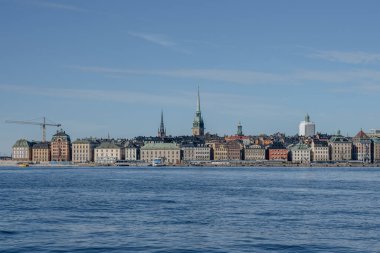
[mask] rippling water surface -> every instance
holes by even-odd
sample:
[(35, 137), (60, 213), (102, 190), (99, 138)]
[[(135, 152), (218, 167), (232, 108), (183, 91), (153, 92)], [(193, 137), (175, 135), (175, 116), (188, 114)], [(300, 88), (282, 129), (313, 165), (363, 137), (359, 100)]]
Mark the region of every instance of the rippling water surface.
[(380, 169), (344, 169), (240, 168), (34, 168), (0, 168), (0, 252), (196, 252), (380, 252)]

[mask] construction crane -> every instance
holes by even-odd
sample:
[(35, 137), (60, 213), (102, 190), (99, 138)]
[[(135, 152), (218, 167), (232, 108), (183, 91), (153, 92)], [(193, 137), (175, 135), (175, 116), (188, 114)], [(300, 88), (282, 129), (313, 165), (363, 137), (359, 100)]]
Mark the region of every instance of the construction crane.
[(46, 119), (47, 118), (43, 117), (43, 122), (24, 121), (18, 121), (8, 120), (4, 122), (7, 123), (24, 124), (34, 125), (38, 125), (42, 127), (43, 135), (43, 142), (46, 142), (46, 126), (53, 126), (60, 127), (61, 125), (62, 124), (58, 124), (46, 123)]

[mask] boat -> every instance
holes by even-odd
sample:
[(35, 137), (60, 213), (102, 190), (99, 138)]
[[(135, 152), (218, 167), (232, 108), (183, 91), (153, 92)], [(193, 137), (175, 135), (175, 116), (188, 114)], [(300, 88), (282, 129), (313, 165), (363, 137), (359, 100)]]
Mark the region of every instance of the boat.
[(17, 165), (20, 167), (29, 167), (29, 164), (25, 163), (22, 163)]
[(154, 158), (152, 162), (152, 166), (157, 167), (165, 166), (164, 163), (164, 158), (160, 157), (162, 158)]

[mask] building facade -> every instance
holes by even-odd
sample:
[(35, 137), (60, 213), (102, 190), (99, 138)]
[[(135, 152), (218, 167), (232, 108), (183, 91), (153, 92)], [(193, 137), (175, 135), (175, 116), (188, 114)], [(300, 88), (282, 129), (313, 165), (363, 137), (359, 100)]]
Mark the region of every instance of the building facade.
[(266, 151), (266, 158), (269, 160), (288, 161), (288, 149), (286, 149), (282, 143), (278, 142), (275, 142), (269, 146), (268, 147)]
[(131, 143), (128, 143), (125, 148), (125, 160), (132, 161), (140, 160), (140, 148), (138, 146)]
[(112, 141), (103, 141), (100, 145), (95, 148), (94, 155), (94, 159), (95, 163), (102, 164), (113, 164), (117, 161), (119, 160), (123, 160), (124, 158), (123, 148)]
[(207, 161), (211, 160), (211, 148), (207, 146), (203, 145), (199, 145), (193, 146), (194, 145), (190, 146), (184, 146), (182, 147), (183, 155), (183, 160), (186, 161)]
[(32, 159), (32, 147), (33, 143), (30, 142), (25, 139), (21, 139), (16, 141), (12, 148), (12, 159), (18, 161), (31, 161)]
[(213, 143), (214, 159), (215, 160), (223, 161), (230, 160), (241, 160), (242, 158), (242, 145), (241, 145), (236, 141), (228, 141), (230, 142), (218, 143)]
[(147, 143), (140, 149), (141, 159), (145, 162), (152, 163), (154, 159), (160, 158), (163, 160), (164, 164), (179, 164), (181, 161), (181, 150), (179, 146), (177, 144), (173, 143)]
[(306, 144), (302, 143), (298, 143), (298, 144), (291, 145), (289, 148), (290, 156), (291, 161), (294, 163), (309, 163), (311, 160), (311, 151), (310, 147)]
[(353, 139), (353, 159), (356, 160), (361, 161), (365, 163), (369, 163), (372, 162), (372, 141), (362, 130), (358, 132), (358, 133)]
[(94, 153), (95, 147), (99, 144), (95, 141), (90, 139), (78, 139), (72, 143), (72, 161), (75, 163), (83, 163), (94, 162)]
[(373, 150), (372, 153), (372, 159), (374, 163), (380, 163), (380, 138), (373, 138), (372, 141), (373, 145), (371, 146), (373, 147), (372, 150)]
[(316, 162), (326, 162), (330, 160), (328, 142), (324, 141), (314, 140), (313, 141), (311, 145), (311, 161)]
[(49, 142), (41, 142), (33, 145), (32, 150), (32, 161), (35, 163), (46, 163), (51, 161), (51, 146)]
[(307, 137), (311, 137), (315, 135), (315, 123), (314, 123), (310, 121), (310, 117), (308, 114), (305, 116), (305, 120), (300, 123), (299, 126), (299, 136)]
[(352, 143), (348, 138), (344, 137), (338, 132), (338, 134), (332, 137), (331, 138), (328, 143), (329, 145), (330, 160), (333, 161), (347, 161), (352, 160)]
[(71, 159), (71, 140), (69, 135), (67, 134), (62, 129), (59, 131), (57, 131), (57, 133), (53, 135), (51, 142), (51, 160), (54, 161), (60, 162), (65, 161), (70, 161)]
[(204, 136), (204, 130), (205, 130), (203, 118), (201, 112), (200, 103), (200, 99), (199, 88), (198, 86), (197, 103), (197, 108), (193, 122), (192, 132), (193, 136)]
[(246, 147), (244, 151), (245, 160), (265, 160), (265, 149), (263, 146), (259, 145), (253, 145)]

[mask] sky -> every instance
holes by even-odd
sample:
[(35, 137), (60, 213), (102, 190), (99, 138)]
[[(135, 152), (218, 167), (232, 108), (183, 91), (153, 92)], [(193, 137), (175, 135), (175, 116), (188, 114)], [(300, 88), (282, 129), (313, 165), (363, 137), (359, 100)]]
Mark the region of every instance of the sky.
[[(380, 88), (380, 17), (378, 13), (380, 1), (322, 0), (318, 1), (228, 0), (106, 0), (0, 0), (0, 155), (8, 155), (17, 139), (41, 140), (42, 132), (40, 126), (5, 124), (6, 120), (40, 121), (44, 115), (50, 122), (59, 123), (72, 139), (94, 136), (98, 137), (129, 138), (136, 136), (155, 136), (160, 123), (160, 112), (164, 110), (164, 120), (168, 135), (190, 135), (196, 107), (197, 86), (200, 88), (202, 112), (207, 132), (223, 135), (235, 135), (237, 123), (241, 121), (244, 133), (248, 135), (268, 134), (281, 132), (291, 135), (298, 133), (298, 125), (307, 112), (315, 123), (318, 132), (334, 134), (339, 128), (344, 134), (353, 135), (362, 129), (380, 128), (379, 106)], [(49, 140), (57, 127), (48, 127)]]

